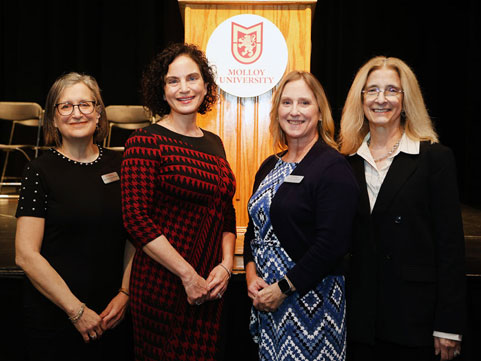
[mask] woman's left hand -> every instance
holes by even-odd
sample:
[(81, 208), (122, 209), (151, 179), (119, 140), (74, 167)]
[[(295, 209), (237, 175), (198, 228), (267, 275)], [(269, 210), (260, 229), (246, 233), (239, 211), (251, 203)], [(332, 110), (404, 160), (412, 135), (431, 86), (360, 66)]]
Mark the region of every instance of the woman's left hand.
[(105, 310), (100, 314), (105, 329), (111, 329), (117, 326), (121, 322), (124, 317), (128, 304), (129, 298), (126, 294), (119, 292), (110, 302), (107, 306)]
[(272, 312), (276, 311), (283, 302), (287, 297), (287, 296), (282, 293), (276, 282), (266, 287), (259, 291), (253, 302), (253, 305), (257, 310), (267, 312)]
[(208, 287), (209, 293), (208, 300), (213, 300), (220, 299), (224, 293), (227, 288), (228, 283), (230, 275), (224, 267), (219, 264), (213, 268), (206, 280)]
[(435, 335), (434, 340), (435, 355), (440, 355), (440, 360), (445, 361), (450, 360), (459, 355), (461, 348), (461, 342), (453, 340), (437, 337)]

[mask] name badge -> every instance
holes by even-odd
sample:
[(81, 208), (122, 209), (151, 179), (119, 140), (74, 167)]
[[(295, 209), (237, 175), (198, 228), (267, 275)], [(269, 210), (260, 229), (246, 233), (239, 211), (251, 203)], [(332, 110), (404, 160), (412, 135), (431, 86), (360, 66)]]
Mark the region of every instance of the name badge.
[(284, 181), (288, 183), (299, 183), (303, 180), (304, 176), (298, 175), (288, 175), (285, 179)]
[(107, 184), (120, 180), (120, 178), (117, 172), (113, 172), (101, 176), (102, 179), (105, 184)]

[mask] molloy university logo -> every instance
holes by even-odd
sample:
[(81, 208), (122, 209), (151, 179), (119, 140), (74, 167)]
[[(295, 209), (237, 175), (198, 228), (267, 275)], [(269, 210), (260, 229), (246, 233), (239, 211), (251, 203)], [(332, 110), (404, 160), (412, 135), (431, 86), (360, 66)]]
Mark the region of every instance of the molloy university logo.
[(249, 27), (245, 27), (232, 21), (232, 54), (239, 63), (246, 64), (251, 64), (258, 60), (262, 53), (262, 48), (263, 22)]
[(217, 73), (216, 82), (219, 87), (227, 93), (240, 97), (252, 97), (260, 95), (272, 89), (281, 79), (286, 69), (288, 58), (287, 44), (280, 30), (270, 21), (260, 16), (249, 14), (244, 14), (232, 17), (223, 22), (214, 30), (207, 44), (206, 53), (209, 62), (215, 66)]

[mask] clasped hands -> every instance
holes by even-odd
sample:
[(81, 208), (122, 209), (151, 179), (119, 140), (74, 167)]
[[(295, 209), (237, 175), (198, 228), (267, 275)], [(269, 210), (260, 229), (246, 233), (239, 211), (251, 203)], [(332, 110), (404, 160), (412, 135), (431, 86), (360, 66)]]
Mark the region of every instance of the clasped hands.
[(224, 267), (219, 264), (213, 268), (206, 280), (195, 272), (194, 272), (186, 279), (182, 281), (187, 296), (187, 300), (190, 305), (199, 305), (205, 302), (220, 299), (226, 290), (230, 276)]
[(97, 313), (86, 306), (81, 317), (73, 324), (79, 332), (86, 343), (97, 339), (101, 337), (105, 331), (115, 328), (123, 319), (128, 305), (129, 297), (122, 293), (119, 293), (111, 300), (103, 312), (99, 316)]
[(248, 292), (248, 296), (253, 300), (253, 305), (257, 310), (265, 312), (272, 312), (276, 311), (287, 297), (287, 296), (282, 293), (276, 282), (270, 285), (265, 282), (262, 278), (255, 275), (252, 279), (248, 278), (247, 283)]
[(450, 360), (459, 355), (461, 350), (461, 342), (444, 338), (436, 337), (435, 335), (434, 340), (434, 344), (435, 354), (440, 356), (440, 360), (443, 361)]

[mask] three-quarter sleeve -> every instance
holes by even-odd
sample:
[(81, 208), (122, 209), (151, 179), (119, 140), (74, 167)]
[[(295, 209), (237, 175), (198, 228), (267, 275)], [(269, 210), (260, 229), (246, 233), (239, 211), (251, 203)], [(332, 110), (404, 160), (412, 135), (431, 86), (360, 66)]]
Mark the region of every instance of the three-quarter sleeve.
[(26, 166), (23, 172), (20, 192), (16, 214), (16, 217), (28, 216), (42, 218), (46, 218), (48, 196), (44, 186), (44, 184), (40, 170), (35, 168), (30, 162)]
[[(232, 233), (236, 235), (236, 216), (235, 209), (233, 203), (232, 198), (230, 198), (225, 206), (223, 225), (223, 232), (228, 232)], [(214, 138), (220, 153), (221, 158), (226, 161), (223, 167), (231, 168), (226, 158), (225, 148), (221, 138), (214, 134)]]
[(224, 216), (223, 232), (229, 232), (235, 234), (236, 234), (236, 218), (235, 209), (231, 201), (227, 206), (226, 209)]
[(127, 141), (125, 147), (124, 158), (122, 162), (121, 173), (122, 210), (124, 225), (130, 236), (133, 244), (136, 248), (141, 248), (164, 233), (161, 225), (153, 220), (152, 216), (156, 185), (157, 181), (158, 169), (160, 165), (160, 150), (154, 137), (141, 132), (135, 132)]

